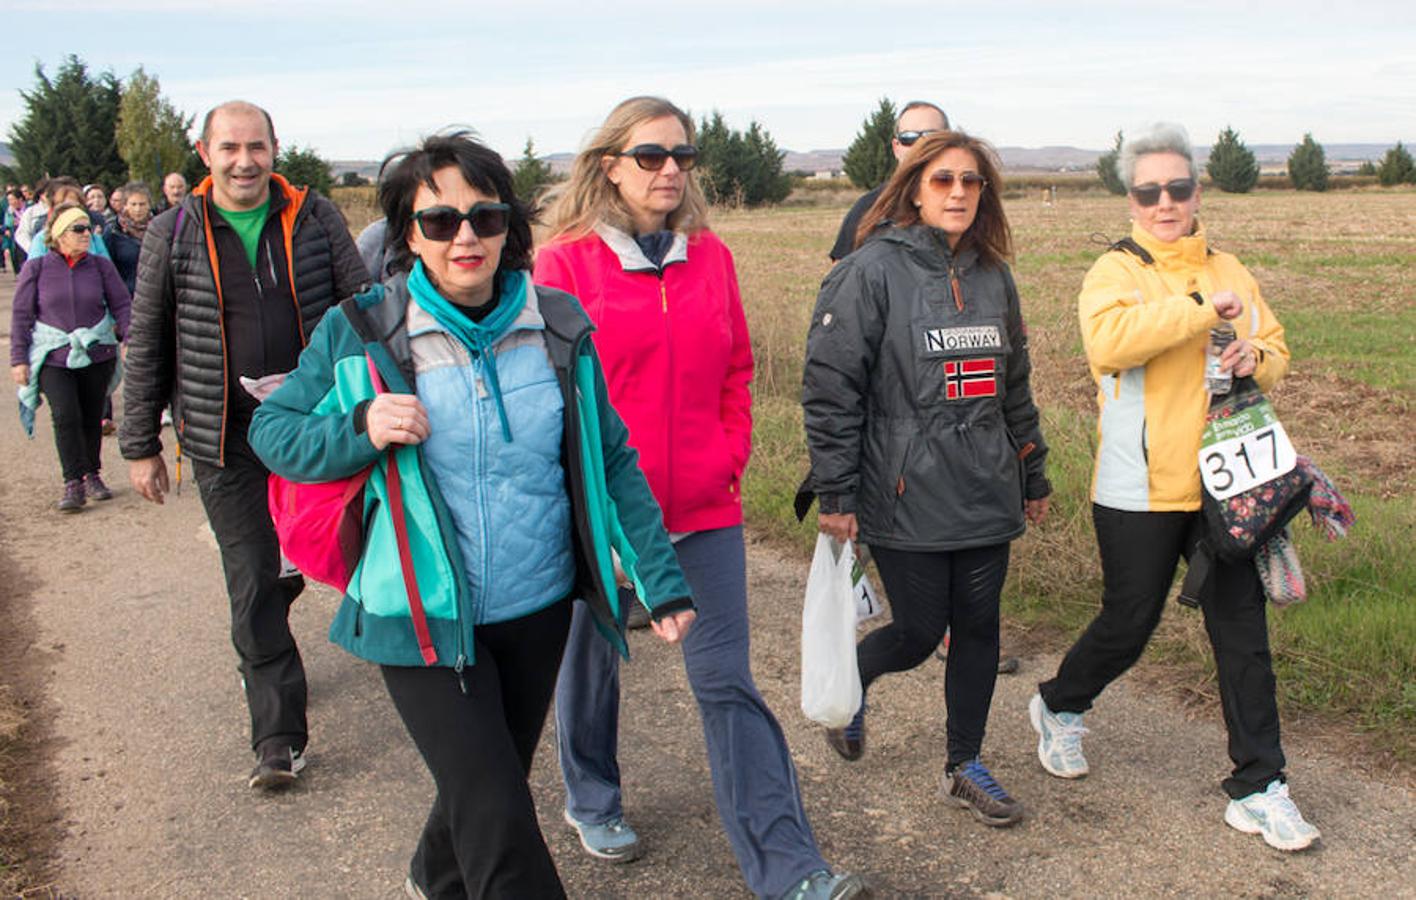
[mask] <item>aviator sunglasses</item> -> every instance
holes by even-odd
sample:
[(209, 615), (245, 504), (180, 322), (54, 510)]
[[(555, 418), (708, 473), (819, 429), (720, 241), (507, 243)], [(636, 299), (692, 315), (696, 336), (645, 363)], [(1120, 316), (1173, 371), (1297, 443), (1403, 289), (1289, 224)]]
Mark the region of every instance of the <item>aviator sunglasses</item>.
[(1183, 203), (1192, 197), (1196, 188), (1196, 181), (1191, 178), (1183, 178), (1169, 181), (1164, 184), (1152, 183), (1146, 183), (1132, 186), (1129, 190), (1131, 196), (1140, 207), (1153, 207), (1159, 203), (1161, 192), (1167, 193), (1174, 202)]
[(661, 145), (645, 143), (614, 154), (619, 157), (633, 157), (640, 168), (649, 171), (657, 171), (663, 168), (670, 156), (681, 171), (689, 171), (695, 166), (698, 155), (698, 148), (689, 144), (680, 144), (670, 150)]
[(72, 233), (81, 235), (89, 233), (91, 229), (88, 224), (79, 223), (72, 226), (67, 230)]
[(908, 147), (913, 145), (921, 138), (934, 133), (938, 133), (938, 130), (930, 129), (924, 130), (914, 130), (901, 132), (895, 135), (895, 139), (902, 145)]
[(489, 238), (503, 234), (508, 230), (510, 206), (506, 203), (482, 201), (474, 204), (467, 212), (463, 213), (450, 206), (442, 205), (427, 208), (414, 213), (412, 217), (418, 224), (424, 238), (433, 241), (449, 241), (454, 239), (464, 220), (469, 223), (474, 234), (479, 238)]
[(987, 183), (987, 179), (979, 173), (973, 172), (966, 172), (958, 174), (948, 170), (942, 170), (932, 173), (929, 177), (931, 183), (947, 191), (952, 189), (956, 178), (961, 182), (965, 190), (969, 192), (980, 192)]

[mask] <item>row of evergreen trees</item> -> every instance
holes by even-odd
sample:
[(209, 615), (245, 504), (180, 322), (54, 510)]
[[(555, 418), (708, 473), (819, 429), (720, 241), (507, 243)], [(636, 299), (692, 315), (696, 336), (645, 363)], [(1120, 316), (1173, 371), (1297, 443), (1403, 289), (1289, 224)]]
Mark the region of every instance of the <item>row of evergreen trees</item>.
[[(1232, 127), (1227, 127), (1219, 135), (1211, 149), (1205, 170), (1215, 185), (1225, 192), (1244, 193), (1256, 187), (1259, 177), (1259, 166), (1255, 156)], [(1296, 190), (1325, 191), (1329, 184), (1329, 173), (1323, 146), (1315, 141), (1311, 133), (1307, 133), (1289, 155), (1287, 163), (1288, 178)], [(1416, 166), (1406, 148), (1399, 142), (1391, 147), (1378, 165), (1367, 161), (1358, 169), (1360, 175), (1376, 175), (1381, 185), (1390, 186), (1405, 183), (1416, 183)], [(1127, 193), (1117, 166), (1124, 135), (1118, 131), (1113, 149), (1098, 158), (1096, 171), (1109, 192), (1119, 195)]]
[[(11, 129), (10, 146), (16, 162), (13, 168), (0, 166), (0, 180), (30, 184), (45, 176), (68, 175), (112, 188), (130, 181), (145, 181), (156, 196), (166, 172), (179, 171), (194, 185), (207, 173), (188, 136), (196, 117), (180, 112), (162, 95), (159, 80), (140, 67), (122, 82), (111, 71), (92, 75), (83, 61), (71, 54), (52, 77), (37, 63), (33, 88), (20, 91), (25, 113)], [(274, 168), (293, 182), (327, 193), (333, 182), (328, 163), (313, 150), (292, 145), (281, 150)]]
[[(11, 131), (16, 170), (0, 172), (4, 180), (31, 182), (44, 175), (67, 174), (112, 186), (131, 180), (145, 180), (156, 192), (166, 171), (181, 171), (193, 185), (205, 175), (205, 168), (188, 138), (195, 117), (181, 113), (162, 95), (158, 79), (139, 68), (123, 83), (109, 71), (93, 77), (79, 57), (70, 55), (52, 79), (36, 64), (36, 86), (21, 93), (25, 114)], [(729, 128), (719, 111), (701, 119), (698, 132), (700, 182), (711, 203), (753, 206), (782, 201), (790, 191), (791, 181), (782, 166), (783, 155), (768, 132), (754, 120), (744, 132)], [(842, 160), (849, 179), (864, 190), (887, 180), (896, 165), (891, 147), (897, 110), (890, 98), (883, 98), (863, 123)], [(1260, 169), (1254, 156), (1231, 126), (1220, 133), (1205, 168), (1213, 182), (1225, 192), (1247, 192), (1257, 185)], [(1324, 148), (1307, 133), (1288, 158), (1288, 176), (1297, 190), (1324, 191), (1329, 184)], [(281, 151), (275, 169), (294, 181), (327, 193), (333, 182), (328, 162), (312, 149), (292, 146)], [(532, 199), (555, 179), (548, 164), (536, 156), (530, 139), (514, 171), (518, 194)], [(1416, 164), (1400, 142), (1376, 165), (1364, 164), (1364, 174), (1375, 175), (1382, 185), (1416, 183)], [(1116, 166), (1123, 135), (1118, 131), (1114, 148), (1099, 158), (1096, 171), (1109, 191), (1125, 194)]]

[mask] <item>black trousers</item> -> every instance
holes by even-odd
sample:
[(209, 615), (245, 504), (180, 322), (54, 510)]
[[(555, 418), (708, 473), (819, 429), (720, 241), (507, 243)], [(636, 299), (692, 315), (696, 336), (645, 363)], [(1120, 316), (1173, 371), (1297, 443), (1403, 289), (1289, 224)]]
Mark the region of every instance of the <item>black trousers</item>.
[(432, 900), (471, 898), (553, 898), (566, 896), (539, 826), (527, 778), (552, 697), (571, 619), (571, 602), (563, 601), (523, 618), (477, 627), (475, 639), (475, 664), (467, 666), (460, 677), (447, 667), (381, 667), (385, 682), (396, 709), (435, 780), (437, 793), (410, 866), (410, 875)]
[(27, 259), (27, 254), (17, 243), (13, 243), (10, 249), (10, 261), (14, 274), (18, 275), (24, 263)]
[(72, 370), (56, 365), (42, 365), (39, 375), (39, 387), (50, 407), (56, 447), (65, 481), (73, 481), (100, 470), (103, 410), (109, 384), (116, 365), (115, 359)]
[(932, 655), (947, 631), (951, 635), (945, 675), (946, 728), (950, 768), (980, 755), (996, 680), (999, 651), (1000, 598), (1008, 567), (1010, 544), (1004, 544), (955, 551), (917, 552), (871, 546), (889, 601), (893, 621), (867, 635), (856, 648), (862, 684), (866, 688), (883, 673), (911, 670)]
[(246, 443), (244, 433), (228, 434), (225, 467), (193, 459), (192, 466), (206, 513), (220, 549), (231, 609), (231, 633), (244, 682), (250, 716), (252, 748), (259, 754), (267, 744), (303, 750), (308, 738), (306, 716), (307, 686), (302, 660), (288, 623), (289, 607), (304, 588), (303, 577), (279, 577), (281, 566), (278, 542), (267, 505), (267, 470)]
[[(1042, 699), (1053, 712), (1085, 712), (1108, 684), (1135, 664), (1159, 622), (1181, 556), (1189, 558), (1201, 534), (1198, 512), (1129, 512), (1093, 505), (1093, 518), (1103, 570), (1103, 594), (1099, 613), (1064, 658), (1055, 678), (1040, 685)], [(1269, 649), (1264, 592), (1252, 563), (1227, 563), (1217, 558), (1200, 605), (1215, 657), (1222, 708), (1228, 732), (1228, 751), (1235, 769), (1222, 785), (1233, 799), (1263, 790), (1276, 778), (1282, 779), (1285, 760), (1281, 749), (1275, 682)]]

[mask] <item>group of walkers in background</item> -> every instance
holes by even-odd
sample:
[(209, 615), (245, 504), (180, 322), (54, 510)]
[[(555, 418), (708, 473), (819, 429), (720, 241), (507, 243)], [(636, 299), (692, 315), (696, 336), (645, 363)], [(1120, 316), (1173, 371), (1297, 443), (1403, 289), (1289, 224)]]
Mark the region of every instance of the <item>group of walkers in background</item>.
[[(762, 898), (846, 898), (868, 894), (867, 882), (826, 862), (810, 826), (786, 736), (752, 680), (741, 484), (752, 450), (752, 349), (732, 253), (709, 228), (692, 119), (667, 99), (634, 96), (613, 108), (544, 203), (545, 233), (535, 248), (532, 210), (501, 158), (466, 132), (437, 134), (384, 160), (377, 194), (383, 218), (356, 243), (333, 203), (272, 173), (279, 142), (267, 111), (235, 100), (207, 113), (196, 147), (211, 174), (189, 193), (174, 172), (161, 214), (142, 183), (115, 190), (51, 178), (31, 207), (22, 187), (10, 191), (5, 236), (21, 254), (12, 331), (12, 372), (32, 415), (39, 393), (49, 400), (64, 479), (63, 510), (112, 495), (98, 473), (104, 402), (126, 353), (120, 447), (136, 492), (159, 505), (170, 488), (160, 418), (169, 403), (222, 558), (255, 758), (247, 783), (265, 791), (294, 784), (307, 764), (306, 675), (287, 615), (305, 580), (285, 564), (266, 498), (270, 475), (305, 484), (359, 479), (360, 551), (329, 634), (346, 651), (378, 665), (392, 701), (437, 788), (404, 885), (410, 897), (563, 896), (526, 778), (552, 706), (568, 823), (589, 855), (618, 864), (643, 854), (623, 806), (618, 748), (619, 666), (636, 609), (659, 638), (678, 646), (698, 706), (719, 816), (747, 888)], [(893, 618), (857, 646), (862, 686), (921, 664), (946, 635), (944, 795), (989, 826), (1013, 825), (1025, 810), (993, 777), (981, 753), (999, 665), (1000, 600), (1012, 542), (1049, 512), (1048, 449), (1030, 386), (1032, 368), (996, 154), (930, 103), (909, 103), (895, 125), (896, 172), (847, 214), (810, 322), (801, 397), (810, 465), (798, 512), (816, 499), (821, 532), (869, 546), (888, 594)], [(1282, 330), (1241, 264), (1205, 244), (1193, 154), (1182, 129), (1159, 125), (1126, 140), (1121, 156), (1133, 223), (1131, 238), (1102, 255), (1087, 277), (1078, 311), (1102, 416), (1092, 503), (1105, 581), (1101, 612), (1029, 706), (1043, 768), (1062, 778), (1084, 776), (1082, 713), (1137, 658), (1156, 625), (1177, 564), (1198, 539), (1199, 477), (1194, 465), (1208, 401), (1202, 377), (1208, 329), (1225, 319), (1244, 326), (1222, 365), (1271, 385), (1288, 365)], [(1217, 661), (1232, 762), (1226, 823), (1284, 849), (1307, 847), (1318, 836), (1287, 796), (1261, 588), (1250, 566), (1217, 566), (1202, 606)], [(865, 702), (850, 724), (825, 738), (846, 761), (865, 755)]]
[[(135, 288), (142, 241), (153, 211), (149, 187), (136, 181), (108, 193), (102, 184), (83, 185), (71, 176), (54, 176), (32, 186), (7, 186), (0, 249), (17, 278), (11, 328), (11, 372), (19, 388), (23, 424), (32, 433), (33, 413), (42, 398), (48, 400), (64, 484), (57, 508), (63, 512), (80, 512), (89, 500), (110, 500), (113, 494), (101, 477), (101, 438), (115, 431), (112, 394), (122, 374), (117, 345), (127, 334), (130, 298)], [(168, 199), (185, 194), (185, 178), (172, 172), (165, 181), (175, 189)]]

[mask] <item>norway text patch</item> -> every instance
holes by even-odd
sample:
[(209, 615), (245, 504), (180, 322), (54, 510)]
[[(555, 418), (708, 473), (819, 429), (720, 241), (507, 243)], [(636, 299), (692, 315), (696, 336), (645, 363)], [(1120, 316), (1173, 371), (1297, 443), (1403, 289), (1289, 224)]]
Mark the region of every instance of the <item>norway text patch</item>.
[(953, 361), (947, 361), (943, 363), (946, 391), (946, 399), (951, 400), (996, 396), (996, 364), (993, 358), (978, 358)]
[(923, 328), (925, 353), (952, 353), (983, 350), (1002, 350), (1003, 344), (999, 327), (995, 325), (983, 325), (940, 328)]

